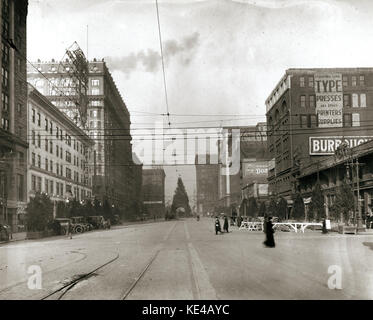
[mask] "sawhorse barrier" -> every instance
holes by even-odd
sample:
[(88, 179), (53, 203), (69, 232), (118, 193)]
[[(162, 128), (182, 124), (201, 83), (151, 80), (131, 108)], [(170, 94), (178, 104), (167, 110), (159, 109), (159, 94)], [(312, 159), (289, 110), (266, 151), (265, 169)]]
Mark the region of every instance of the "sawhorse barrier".
[[(273, 228), (276, 228), (276, 226), (280, 226), (282, 225), (287, 226), (293, 231), (297, 233), (298, 229), (303, 233), (304, 233), (306, 228), (310, 226), (321, 226), (322, 228), (322, 223), (302, 222), (275, 222), (277, 223), (273, 223)], [(239, 230), (258, 231), (262, 231), (263, 229), (263, 222), (249, 222), (243, 221), (240, 226)]]

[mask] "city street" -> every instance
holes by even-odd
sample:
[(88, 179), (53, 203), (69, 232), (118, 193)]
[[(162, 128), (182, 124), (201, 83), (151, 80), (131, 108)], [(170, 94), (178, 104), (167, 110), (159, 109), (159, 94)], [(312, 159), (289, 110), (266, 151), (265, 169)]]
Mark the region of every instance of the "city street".
[[(97, 231), (76, 235), (71, 239), (63, 237), (23, 241), (0, 245), (0, 299), (152, 299), (156, 300), (173, 299), (373, 299), (373, 235), (344, 235), (333, 233), (323, 235), (318, 231), (309, 231), (305, 233), (275, 232), (276, 248), (263, 248), (263, 232), (251, 232), (232, 227), (229, 234), (215, 235), (213, 218), (202, 218), (199, 222), (194, 219), (141, 224), (115, 228), (108, 231)], [(40, 266), (42, 273), (42, 289), (28, 289), (29, 266)], [(342, 271), (342, 289), (328, 289), (328, 279), (333, 275), (327, 271), (330, 266), (339, 266)]]

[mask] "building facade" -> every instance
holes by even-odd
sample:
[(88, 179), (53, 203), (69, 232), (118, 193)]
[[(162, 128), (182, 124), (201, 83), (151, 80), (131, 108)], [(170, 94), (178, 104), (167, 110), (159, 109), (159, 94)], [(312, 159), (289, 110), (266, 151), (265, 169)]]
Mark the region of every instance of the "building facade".
[(0, 87), (1, 95), (0, 118), (1, 118), (0, 135), (0, 198), (1, 202), (0, 215), (0, 223), (6, 223), (12, 227), (13, 233), (22, 228), (27, 198), (26, 187), (27, 152), (27, 94), (26, 71), (26, 24), (28, 9), (28, 0), (0, 0), (1, 24), (1, 31), (2, 38), (1, 42), (2, 48), (0, 55), (2, 78)]
[(159, 167), (154, 167), (150, 168), (143, 168), (142, 173), (142, 184), (143, 206), (144, 212), (147, 216), (152, 217), (154, 216), (159, 218), (164, 217), (165, 213), (165, 178), (166, 176), (163, 168)]
[(33, 197), (36, 192), (42, 192), (48, 194), (52, 201), (65, 201), (71, 198), (81, 201), (92, 199), (92, 176), (89, 175), (89, 165), (93, 156), (93, 149), (94, 141), (72, 121), (46, 98), (33, 87), (29, 84), (28, 107), (29, 122), (28, 131), (29, 139), (28, 162), (28, 198)]
[(354, 193), (355, 199), (350, 199), (354, 204), (355, 212), (361, 215), (363, 223), (372, 207), (373, 203), (373, 140), (371, 140), (349, 149), (342, 154), (338, 153), (317, 163), (313, 163), (303, 169), (302, 173), (297, 178), (297, 182), (299, 187), (299, 191), (304, 199), (306, 204), (306, 215), (310, 216), (311, 214), (308, 207), (309, 199), (311, 199), (312, 191), (317, 182), (319, 182), (324, 198), (325, 215), (330, 218), (338, 219), (338, 213), (332, 212), (332, 207), (336, 199), (336, 192), (344, 180), (350, 185)]
[(268, 133), (268, 150), (271, 158), (268, 179), (270, 195), (284, 196), (290, 203), (292, 196), (298, 190), (297, 177), (309, 164), (316, 164), (333, 155), (339, 145), (346, 142), (351, 148), (373, 138), (373, 132), (368, 123), (373, 120), (373, 68), (316, 68), (314, 69), (288, 69), (266, 101)]
[[(232, 127), (226, 128), (231, 138), (235, 129), (239, 134), (239, 152), (232, 150), (232, 143), (235, 145), (234, 139), (228, 141), (229, 151), (233, 163), (229, 169), (225, 164), (221, 163), (219, 173), (219, 198), (221, 207), (231, 208), (229, 213), (241, 213), (245, 212), (246, 198), (247, 193), (242, 191), (249, 185), (255, 182), (262, 183), (266, 183), (268, 168), (268, 164), (267, 137), (266, 133), (267, 129), (265, 123), (258, 123), (257, 125), (241, 127)], [(236, 168), (237, 162), (233, 158), (239, 156), (238, 168), (232, 172), (232, 167)], [(222, 151), (220, 140), (219, 152)]]
[[(210, 159), (210, 155), (206, 155), (206, 159), (205, 157), (203, 162), (198, 155), (197, 154), (195, 163), (196, 165), (196, 210), (198, 214), (214, 213), (218, 205), (219, 197), (219, 163), (211, 163)], [(205, 162), (205, 164), (201, 163)]]
[[(133, 170), (134, 164), (132, 157), (132, 148), (130, 130), (130, 115), (104, 60), (100, 61), (94, 60), (88, 63), (87, 112), (87, 120), (83, 129), (95, 142), (92, 161), (89, 166), (93, 181), (93, 194), (100, 200), (108, 200), (110, 204), (120, 208), (124, 213), (133, 211), (134, 187), (141, 178), (138, 170)], [(43, 62), (39, 61), (34, 64), (37, 69), (29, 66), (28, 75), (28, 80), (57, 107), (66, 114), (75, 122), (82, 127), (79, 115), (74, 108), (70, 83), (71, 77), (69, 62)]]

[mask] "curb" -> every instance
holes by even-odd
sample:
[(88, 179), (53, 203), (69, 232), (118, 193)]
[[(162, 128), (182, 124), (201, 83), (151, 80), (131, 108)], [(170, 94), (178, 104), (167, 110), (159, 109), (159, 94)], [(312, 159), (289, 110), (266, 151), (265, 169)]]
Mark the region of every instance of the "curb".
[(19, 239), (11, 239), (7, 241), (0, 241), (0, 245), (4, 244), (8, 244), (14, 242), (20, 241), (24, 241), (28, 239), (26, 238), (23, 238)]

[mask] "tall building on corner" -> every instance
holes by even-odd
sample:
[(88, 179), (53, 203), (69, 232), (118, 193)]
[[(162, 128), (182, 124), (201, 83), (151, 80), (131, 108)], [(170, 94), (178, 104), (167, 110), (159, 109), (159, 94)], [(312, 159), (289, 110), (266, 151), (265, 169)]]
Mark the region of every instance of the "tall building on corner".
[(0, 13), (1, 43), (2, 49), (0, 53), (1, 72), (2, 78), (0, 86), (1, 103), (0, 112), (0, 223), (5, 223), (12, 226), (13, 232), (18, 231), (18, 226), (22, 226), (23, 222), (27, 197), (26, 186), (27, 152), (28, 145), (27, 140), (27, 93), (26, 70), (26, 22), (28, 10), (28, 0), (2, 0), (0, 3)]
[[(100, 61), (95, 59), (88, 63), (87, 103), (87, 107), (84, 131), (95, 141), (92, 160), (89, 166), (92, 178), (93, 194), (102, 201), (106, 199), (112, 205), (121, 208), (124, 213), (128, 213), (135, 209), (133, 187), (138, 184), (137, 180), (142, 178), (138, 170), (132, 170), (134, 163), (132, 157), (132, 148), (130, 130), (130, 115), (109, 70), (104, 60)], [(71, 89), (76, 79), (72, 73), (72, 66), (68, 61), (52, 61), (46, 62), (37, 61), (28, 70), (28, 81), (62, 111), (66, 113), (71, 119), (81, 126), (79, 115), (74, 109), (75, 98), (74, 93)]]
[[(291, 203), (292, 195), (299, 191), (298, 179), (305, 172), (309, 166), (315, 165), (326, 159), (334, 156), (335, 152), (341, 144), (345, 144), (349, 147), (354, 147), (366, 141), (373, 139), (373, 131), (370, 124), (373, 120), (373, 68), (307, 68), (303, 69), (288, 69), (270, 94), (266, 101), (266, 111), (268, 130), (268, 150), (271, 160), (268, 177), (269, 191), (272, 195), (283, 196)], [(308, 181), (308, 185), (313, 185), (315, 181)], [(324, 179), (320, 174), (319, 176), (320, 181)]]

